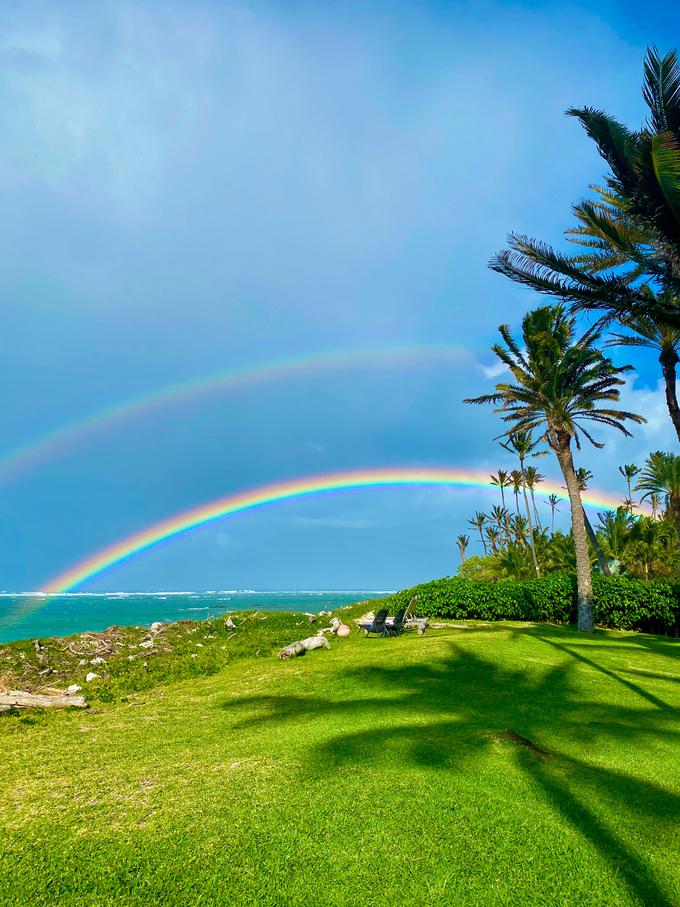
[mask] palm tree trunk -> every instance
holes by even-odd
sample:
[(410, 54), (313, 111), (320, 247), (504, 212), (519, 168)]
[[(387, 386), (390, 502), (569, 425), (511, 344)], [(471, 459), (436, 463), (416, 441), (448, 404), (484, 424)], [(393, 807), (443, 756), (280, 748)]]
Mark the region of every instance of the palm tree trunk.
[[(522, 479), (522, 488), (529, 528), (529, 541), (533, 564), (537, 576), (540, 576), (540, 569), (537, 558), (535, 549), (534, 540), (533, 523), (524, 478)], [(523, 460), (520, 460), (520, 465), (522, 473), (524, 477), (524, 471)]]
[(678, 439), (680, 442), (680, 407), (678, 404), (676, 392), (676, 366), (679, 360), (677, 355), (674, 350), (662, 350), (659, 360), (661, 365), (665, 383), (665, 392), (667, 405), (670, 416), (675, 428)]
[(537, 526), (540, 530), (542, 528), (540, 518), (536, 506), (534, 489), (532, 487), (531, 492), (531, 496), (534, 514), (537, 522)]
[(574, 466), (570, 445), (570, 437), (559, 434), (556, 440), (555, 450), (569, 495), (571, 513), (572, 531), (575, 546), (577, 578), (577, 620), (578, 630), (588, 632), (593, 630), (593, 605), (592, 576), (584, 514), (579, 485)]
[(670, 494), (668, 497), (668, 510), (675, 526), (680, 534), (680, 495), (674, 494)]
[(586, 531), (591, 544), (595, 552), (602, 573), (607, 576), (611, 576), (608, 562), (603, 553), (601, 547), (584, 508), (583, 510), (583, 514)]
[(485, 556), (488, 554), (486, 543), (483, 535), (481, 527), (479, 527), (479, 529), (480, 539), (482, 543)]

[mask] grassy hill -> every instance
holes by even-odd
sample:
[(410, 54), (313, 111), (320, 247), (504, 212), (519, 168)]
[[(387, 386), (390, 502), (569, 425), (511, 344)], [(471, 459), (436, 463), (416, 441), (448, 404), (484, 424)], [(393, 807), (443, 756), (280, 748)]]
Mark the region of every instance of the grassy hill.
[(0, 903), (16, 905), (224, 904), (369, 905), (405, 904), (668, 905), (680, 903), (680, 640), (601, 630), (587, 637), (551, 625), (502, 624), (458, 626), (394, 639), (350, 639), (285, 663), (260, 650), (208, 672), (96, 703), (91, 711), (0, 717)]

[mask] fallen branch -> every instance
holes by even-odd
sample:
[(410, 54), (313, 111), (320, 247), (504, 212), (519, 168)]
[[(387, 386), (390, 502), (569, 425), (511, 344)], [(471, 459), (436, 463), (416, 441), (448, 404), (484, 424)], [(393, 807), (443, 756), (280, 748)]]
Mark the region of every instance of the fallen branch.
[(69, 695), (42, 695), (14, 690), (10, 690), (0, 694), (0, 712), (15, 708), (67, 708), (72, 707), (87, 708), (87, 703), (84, 697)]

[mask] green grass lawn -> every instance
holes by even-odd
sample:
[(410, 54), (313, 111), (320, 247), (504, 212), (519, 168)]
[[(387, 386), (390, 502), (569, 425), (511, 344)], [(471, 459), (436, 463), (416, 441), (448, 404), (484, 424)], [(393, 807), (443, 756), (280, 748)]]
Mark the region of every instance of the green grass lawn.
[(291, 661), (251, 657), (232, 662), (215, 674), (158, 686), (92, 710), (0, 719), (0, 904), (347, 905), (491, 905), (680, 905), (680, 640), (603, 631), (586, 637), (554, 626), (495, 625), (435, 631), (393, 639), (351, 639)]

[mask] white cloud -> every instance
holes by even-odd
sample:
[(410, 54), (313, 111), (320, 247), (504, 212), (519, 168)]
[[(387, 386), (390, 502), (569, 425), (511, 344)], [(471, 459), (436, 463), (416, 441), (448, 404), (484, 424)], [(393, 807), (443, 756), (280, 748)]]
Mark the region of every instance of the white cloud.
[(487, 378), (491, 379), (496, 378), (510, 371), (509, 370), (508, 366), (504, 363), (500, 361), (491, 365), (487, 366), (477, 362), (477, 367), (482, 371)]

